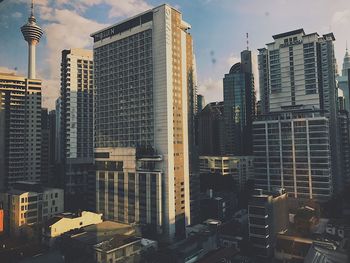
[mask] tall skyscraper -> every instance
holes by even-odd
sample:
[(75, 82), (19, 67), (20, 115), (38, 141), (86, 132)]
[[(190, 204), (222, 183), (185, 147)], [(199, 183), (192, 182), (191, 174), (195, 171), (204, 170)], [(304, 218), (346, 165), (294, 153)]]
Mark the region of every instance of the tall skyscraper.
[(182, 20), (181, 12), (167, 5), (162, 5), (123, 21), (91, 35), (94, 39), (95, 85), (95, 146), (97, 210), (104, 213), (107, 219), (145, 224), (171, 240), (176, 234), (180, 236), (184, 234), (184, 226), (190, 223), (189, 168), (189, 135), (189, 112), (195, 105), (191, 96), (195, 96), (195, 76), (192, 37), (189, 33), (190, 25)]
[(40, 181), (41, 173), (41, 80), (35, 79), (35, 46), (39, 41), (42, 34), (41, 28), (35, 24), (34, 7), (32, 3), (31, 14), (27, 23), (21, 29), (25, 39), (29, 44), (28, 78), (26, 78), (12, 74), (6, 74), (0, 73), (0, 146), (0, 188), (5, 189), (20, 180), (33, 181)]
[(306, 34), (302, 28), (273, 36), (274, 42), (267, 44), (267, 49), (259, 49), (259, 60), (260, 84), (262, 97), (263, 113), (254, 123), (254, 135), (255, 175), (257, 184), (264, 189), (271, 190), (275, 187), (284, 187), (294, 198), (326, 200), (330, 198), (333, 193), (341, 189), (342, 173), (341, 150), (339, 146), (341, 138), (339, 131), (336, 80), (336, 66), (333, 43), (335, 39), (332, 33), (320, 36), (316, 33)]
[(350, 67), (350, 55), (347, 48), (346, 49), (346, 50), (342, 66), (342, 75), (337, 77), (339, 88), (343, 91), (344, 99), (344, 107), (350, 114), (350, 73), (349, 75)]
[(61, 149), (64, 172), (64, 180), (65, 192), (67, 204), (67, 208), (72, 210), (85, 208), (87, 209), (86, 205), (88, 196), (88, 175), (92, 172), (93, 160), (93, 64), (93, 52), (89, 50), (78, 49), (62, 50), (61, 74), (60, 127), (60, 133), (63, 149)]
[(243, 155), (252, 155), (252, 125), (253, 117), (255, 114), (255, 97), (254, 80), (252, 64), (252, 56), (251, 51), (247, 50), (241, 51), (241, 62), (232, 66), (228, 74), (226, 74), (223, 80), (224, 94), (224, 103), (225, 133), (225, 137), (226, 154)]

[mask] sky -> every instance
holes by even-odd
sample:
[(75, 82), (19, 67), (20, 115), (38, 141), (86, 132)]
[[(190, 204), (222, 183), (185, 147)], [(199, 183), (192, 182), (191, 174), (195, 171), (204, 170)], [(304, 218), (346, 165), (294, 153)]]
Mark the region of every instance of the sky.
[[(304, 27), (306, 33), (317, 32), (321, 35), (332, 31), (336, 38), (335, 46), (338, 65), (340, 71), (346, 47), (346, 40), (350, 41), (350, 0), (177, 0), (169, 0), (167, 3), (179, 9), (183, 15), (183, 19), (192, 25), (191, 33), (194, 39), (194, 50), (196, 55), (198, 82), (198, 91), (205, 96), (206, 102), (222, 100), (222, 79), (233, 64), (239, 61), (240, 52), (247, 48), (245, 33), (249, 33), (249, 49), (256, 53), (257, 49), (272, 41), (272, 35)], [(60, 58), (62, 49), (79, 48), (92, 49), (92, 40), (90, 34), (100, 29), (118, 22), (128, 17), (164, 3), (157, 0), (35, 0), (35, 14), (38, 24), (44, 29), (44, 35), (37, 48), (37, 76), (43, 80), (43, 106), (53, 110), (55, 101), (59, 95), (60, 79)], [(0, 0), (0, 72), (15, 72), (20, 75), (27, 75), (27, 44), (23, 39), (20, 28), (28, 20), (30, 0)]]

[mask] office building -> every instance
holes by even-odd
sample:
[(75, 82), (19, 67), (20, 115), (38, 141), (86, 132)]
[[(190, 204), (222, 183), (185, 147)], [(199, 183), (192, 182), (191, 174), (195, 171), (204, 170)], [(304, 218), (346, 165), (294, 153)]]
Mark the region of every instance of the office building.
[(252, 125), (253, 117), (255, 114), (255, 94), (252, 56), (251, 51), (247, 50), (241, 51), (241, 62), (232, 66), (228, 74), (226, 74), (223, 80), (224, 104), (225, 134), (225, 150), (226, 154), (232, 154), (237, 156), (242, 155), (252, 155)]
[(202, 111), (198, 113), (197, 117), (198, 123), (198, 150), (200, 155), (210, 155), (219, 156), (225, 153), (225, 137), (224, 108), (224, 102), (213, 102), (206, 105)]
[(277, 186), (285, 188), (292, 198), (314, 198), (325, 201), (342, 188), (343, 170), (340, 142), (341, 138), (339, 129), (336, 81), (336, 63), (334, 55), (334, 36), (331, 32), (320, 37), (317, 33), (305, 34), (303, 28), (273, 36), (274, 42), (267, 44), (267, 48), (259, 49), (259, 64), (262, 107), (262, 113), (254, 123), (254, 155), (257, 156), (256, 163), (256, 180), (259, 186), (267, 190)]
[[(167, 5), (162, 5), (92, 34), (94, 39), (95, 85), (95, 141), (96, 161), (110, 162), (112, 166), (108, 167), (100, 166), (96, 173), (97, 211), (103, 211), (108, 219), (132, 222), (141, 220), (156, 227), (158, 232), (169, 238), (174, 237), (175, 232), (182, 236), (184, 232), (184, 226), (190, 223), (189, 169), (192, 140), (191, 121), (187, 116), (195, 105), (193, 97), (196, 83), (192, 39), (189, 30), (191, 26), (183, 20), (179, 11)], [(152, 187), (153, 193), (148, 197), (134, 195), (145, 187)], [(130, 188), (126, 189), (126, 182), (130, 183)], [(113, 182), (110, 187), (106, 187), (108, 182)], [(114, 171), (109, 175), (108, 170)], [(109, 195), (109, 199), (102, 197)], [(151, 181), (153, 184), (144, 184)], [(151, 193), (147, 191), (143, 195)]]
[(88, 184), (87, 183), (89, 174), (93, 173), (93, 109), (93, 52), (89, 50), (78, 49), (62, 50), (61, 75), (61, 80), (60, 115), (60, 139), (63, 148), (59, 150), (62, 158), (62, 169), (64, 169), (64, 179), (60, 181), (64, 183), (66, 198), (69, 210), (81, 209), (83, 208), (87, 209)]
[(301, 199), (306, 199), (327, 200), (332, 196), (333, 190), (333, 181), (331, 165), (330, 132), (330, 125), (329, 120), (322, 111), (306, 110), (297, 110), (288, 112), (270, 114), (257, 119), (254, 123), (254, 154), (255, 182), (258, 187), (271, 190), (277, 187), (283, 186), (289, 194), (289, 196)]
[(197, 96), (197, 113), (199, 113), (203, 110), (206, 105), (204, 96), (199, 94)]
[(221, 191), (225, 190), (228, 191), (239, 190), (243, 190), (247, 181), (253, 178), (254, 171), (253, 162), (253, 157), (251, 156), (200, 156), (200, 182), (202, 190), (203, 191), (210, 189), (217, 191)]
[(260, 189), (256, 189), (248, 205), (249, 235), (249, 239), (252, 244), (255, 251), (256, 255), (266, 258), (271, 257), (273, 254), (276, 237), (278, 232), (282, 232), (288, 230), (289, 216), (288, 212), (287, 193), (282, 189), (275, 190), (272, 192), (265, 192)]
[(0, 194), (1, 201), (4, 205), (4, 212), (6, 220), (5, 225), (6, 230), (12, 235), (19, 236), (23, 235), (28, 236), (32, 232), (31, 228), (39, 224), (43, 224), (50, 218), (57, 214), (62, 213), (64, 208), (64, 194), (62, 189), (50, 188), (44, 187), (38, 183), (30, 182), (16, 182), (11, 189)]
[(41, 177), (41, 120), (41, 80), (29, 79), (12, 74), (6, 74), (0, 73), (0, 132), (0, 166), (0, 189), (6, 189), (17, 181), (24, 180), (40, 182)]

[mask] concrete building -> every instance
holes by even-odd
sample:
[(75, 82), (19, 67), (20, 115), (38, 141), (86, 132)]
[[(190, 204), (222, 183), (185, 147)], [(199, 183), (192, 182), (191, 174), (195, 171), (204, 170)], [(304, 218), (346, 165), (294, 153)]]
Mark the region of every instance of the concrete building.
[(304, 110), (296, 110), (292, 111), (270, 114), (257, 119), (254, 123), (254, 170), (255, 180), (257, 187), (270, 190), (281, 186), (286, 189), (290, 197), (305, 199), (327, 200), (333, 195), (333, 176), (331, 164), (330, 133), (330, 125), (329, 120), (322, 111)]
[(39, 42), (43, 32), (37, 24), (34, 15), (34, 7), (32, 3), (31, 10), (31, 14), (26, 24), (21, 28), (24, 38), (28, 43), (28, 76), (27, 78), (9, 74), (4, 74), (0, 73), (0, 144), (2, 147), (0, 149), (0, 189), (4, 190), (18, 180), (40, 181), (41, 173), (41, 84), (41, 80), (36, 79), (35, 68), (35, 47)]
[(248, 205), (249, 234), (249, 238), (255, 250), (256, 255), (266, 258), (270, 258), (273, 254), (277, 233), (282, 232), (287, 230), (289, 221), (288, 214), (287, 193), (282, 189), (272, 192), (264, 192), (260, 189), (256, 189)]
[(64, 170), (64, 183), (66, 198), (66, 203), (70, 205), (67, 209), (73, 211), (77, 209), (87, 209), (88, 187), (87, 183), (89, 174), (94, 174), (92, 167), (93, 163), (93, 99), (93, 52), (90, 50), (78, 49), (62, 50), (61, 73), (60, 120), (60, 140), (62, 143), (62, 167)]
[(225, 150), (226, 154), (232, 154), (237, 156), (252, 155), (252, 127), (253, 117), (255, 114), (255, 103), (256, 105), (252, 56), (251, 51), (245, 50), (241, 52), (241, 62), (232, 66), (228, 74), (225, 74), (223, 81), (224, 112), (225, 126)]
[[(238, 189), (243, 189), (248, 179), (252, 179), (254, 174), (253, 157), (249, 156), (200, 156), (200, 167), (201, 185), (204, 184), (206, 189), (212, 189), (216, 190), (215, 183), (220, 183), (220, 177), (225, 178), (230, 178), (233, 180), (232, 184)], [(227, 179), (223, 181), (227, 183)], [(218, 191), (220, 191), (220, 185), (219, 187)]]
[[(183, 20), (179, 11), (167, 5), (162, 5), (92, 34), (94, 39), (95, 87), (95, 144), (97, 156), (106, 156), (105, 161), (115, 162), (114, 157), (125, 165), (130, 162), (134, 163), (128, 173), (117, 177), (117, 173), (113, 174), (114, 182), (118, 182), (119, 178), (134, 178), (137, 186), (139, 180), (154, 180), (156, 185), (161, 181), (162, 188), (157, 190), (161, 190), (161, 221), (158, 220), (158, 211), (152, 216), (156, 219), (159, 229), (164, 235), (171, 238), (176, 232), (181, 236), (184, 232), (184, 226), (190, 223), (189, 169), (191, 156), (193, 152), (190, 148), (193, 142), (192, 133), (192, 111), (196, 105), (194, 96), (196, 83), (195, 74), (195, 62), (193, 52), (192, 37), (189, 32), (191, 26)], [(107, 218), (124, 217), (117, 211), (123, 207), (119, 203), (129, 204), (122, 201), (111, 203), (97, 196), (98, 211), (104, 207), (109, 209), (105, 213)], [(107, 191), (116, 197), (118, 193), (125, 193), (123, 185), (117, 183)], [(97, 184), (100, 176), (107, 178), (107, 169), (97, 170)], [(135, 160), (140, 160), (143, 164), (136, 170)], [(139, 209), (136, 202), (135, 207)]]
[(63, 213), (64, 207), (64, 193), (62, 189), (50, 188), (43, 187), (39, 184), (31, 182), (16, 182), (11, 190), (1, 193), (1, 201), (4, 205), (5, 218), (6, 218), (5, 226), (11, 235), (17, 236), (28, 235), (31, 227), (43, 224), (50, 218), (57, 214)]
[(318, 198), (322, 200), (327, 200), (335, 193), (341, 191), (344, 174), (342, 160), (342, 150), (340, 146), (341, 137), (339, 128), (336, 80), (336, 63), (334, 53), (335, 36), (331, 33), (320, 36), (316, 33), (306, 34), (303, 29), (273, 35), (274, 42), (267, 44), (267, 48), (259, 49), (259, 62), (262, 109), (262, 113), (254, 124), (254, 155), (258, 155), (256, 175), (259, 186), (270, 191), (275, 186), (284, 187), (293, 197), (304, 198)]
[(54, 242), (55, 238), (67, 232), (75, 229), (79, 229), (86, 226), (91, 225), (102, 223), (102, 214), (98, 214), (87, 211), (82, 211), (81, 213), (77, 214), (68, 213), (64, 213), (57, 215), (53, 217), (45, 223), (45, 227), (43, 229), (43, 241), (51, 246)]
[(157, 242), (139, 237), (139, 234), (135, 228), (129, 225), (106, 221), (104, 222), (94, 225), (87, 226), (75, 231), (70, 231), (62, 236), (63, 240), (61, 248), (66, 260), (70, 261), (97, 262), (99, 263), (110, 262), (130, 263), (135, 262), (144, 262), (144, 258), (148, 252), (157, 250), (158, 246)]
[(33, 79), (29, 79), (12, 74), (6, 74), (0, 73), (0, 144), (1, 145), (0, 152), (0, 189), (6, 189), (17, 181), (23, 180), (40, 182), (41, 177), (41, 98), (41, 80)]
[(339, 87), (339, 89), (341, 89), (344, 95), (344, 109), (348, 111), (350, 114), (350, 76), (349, 72), (350, 68), (350, 52), (349, 54), (347, 47), (346, 50), (342, 66), (342, 72), (341, 76), (338, 76), (337, 79)]

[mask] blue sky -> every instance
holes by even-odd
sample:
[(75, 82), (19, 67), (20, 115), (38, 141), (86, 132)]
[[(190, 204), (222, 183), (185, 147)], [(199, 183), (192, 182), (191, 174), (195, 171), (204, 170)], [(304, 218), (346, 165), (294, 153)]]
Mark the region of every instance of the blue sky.
[[(205, 95), (207, 101), (222, 100), (222, 77), (228, 72), (231, 65), (238, 61), (240, 51), (246, 48), (246, 32), (249, 33), (250, 50), (254, 50), (273, 40), (271, 35), (303, 27), (306, 33), (317, 32), (321, 34), (334, 32), (336, 39), (336, 55), (340, 71), (345, 49), (346, 40), (350, 40), (350, 0), (344, 0), (184, 0), (178, 1), (173, 0), (166, 2), (176, 7), (183, 13), (183, 19), (191, 24), (197, 63), (199, 86), (199, 92)], [(38, 76), (43, 79), (44, 106), (52, 108), (59, 93), (60, 53), (61, 49), (76, 48), (92, 48), (92, 41), (89, 34), (103, 27), (117, 22), (127, 17), (163, 3), (157, 0), (36, 0), (36, 7), (35, 11), (38, 23), (46, 31), (37, 49), (37, 60)], [(27, 66), (27, 54), (26, 43), (23, 39), (19, 27), (25, 23), (29, 12), (29, 0), (5, 0), (0, 3), (0, 71), (9, 71), (17, 69), (18, 74), (26, 74)]]

